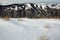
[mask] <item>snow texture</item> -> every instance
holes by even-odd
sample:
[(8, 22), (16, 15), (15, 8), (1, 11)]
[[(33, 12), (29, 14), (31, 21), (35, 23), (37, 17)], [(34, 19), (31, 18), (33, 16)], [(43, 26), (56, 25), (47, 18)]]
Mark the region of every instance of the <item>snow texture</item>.
[(60, 40), (60, 20), (58, 19), (29, 19), (25, 18), (17, 19), (10, 18), (10, 20), (8, 20), (0, 19), (0, 40)]

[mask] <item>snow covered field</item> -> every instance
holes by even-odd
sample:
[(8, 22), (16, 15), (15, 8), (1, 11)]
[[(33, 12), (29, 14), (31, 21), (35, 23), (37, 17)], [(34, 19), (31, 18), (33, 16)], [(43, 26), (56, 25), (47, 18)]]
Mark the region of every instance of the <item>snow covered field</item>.
[(60, 19), (33, 19), (21, 18), (21, 20), (10, 18), (10, 20), (6, 20), (0, 19), (0, 40), (60, 40)]

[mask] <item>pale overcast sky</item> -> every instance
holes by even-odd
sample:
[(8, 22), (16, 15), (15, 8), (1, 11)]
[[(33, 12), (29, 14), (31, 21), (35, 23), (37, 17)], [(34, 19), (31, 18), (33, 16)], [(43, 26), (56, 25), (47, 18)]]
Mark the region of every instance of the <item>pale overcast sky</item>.
[(33, 2), (31, 3), (40, 2), (60, 2), (60, 0), (0, 0), (0, 4), (5, 4), (16, 3), (24, 3), (31, 2), (29, 3)]

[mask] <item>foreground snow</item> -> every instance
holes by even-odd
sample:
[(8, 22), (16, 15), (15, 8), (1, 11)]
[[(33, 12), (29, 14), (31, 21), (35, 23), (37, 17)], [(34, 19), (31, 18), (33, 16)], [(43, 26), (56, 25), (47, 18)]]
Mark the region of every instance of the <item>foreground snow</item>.
[(7, 20), (0, 19), (0, 40), (60, 40), (60, 30), (59, 32), (60, 28), (60, 20), (58, 19), (30, 19), (24, 18), (17, 20), (19, 19), (12, 19), (11, 17), (11, 19), (7, 21)]

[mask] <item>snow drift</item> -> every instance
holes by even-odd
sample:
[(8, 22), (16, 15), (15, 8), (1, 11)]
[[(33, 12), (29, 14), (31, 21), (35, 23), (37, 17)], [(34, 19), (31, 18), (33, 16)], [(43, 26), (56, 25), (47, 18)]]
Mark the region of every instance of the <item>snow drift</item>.
[(18, 19), (9, 18), (11, 19), (7, 21), (6, 20), (0, 19), (0, 40), (60, 40), (60, 30), (59, 32), (60, 28), (60, 20), (58, 19), (31, 19), (23, 18), (18, 20)]

